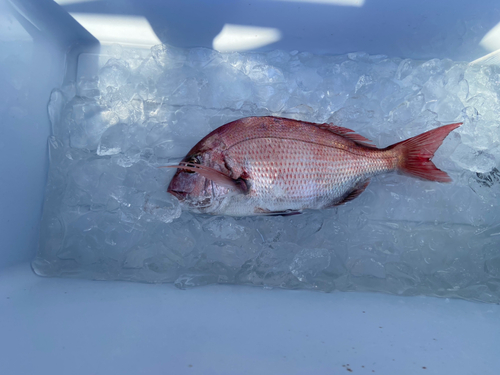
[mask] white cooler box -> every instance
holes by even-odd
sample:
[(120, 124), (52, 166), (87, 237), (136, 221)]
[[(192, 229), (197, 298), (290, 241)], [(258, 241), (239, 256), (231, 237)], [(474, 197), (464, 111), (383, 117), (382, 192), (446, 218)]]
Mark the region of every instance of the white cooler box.
[(442, 58), (472, 62), (500, 48), (500, 7), (497, 0), (432, 0), (405, 2), (394, 0), (212, 0), (1, 0), (0, 7), (0, 374), (345, 374), (500, 374), (500, 305), (455, 299), (426, 297), (407, 297), (365, 292), (317, 292), (306, 290), (285, 290), (236, 285), (213, 285), (181, 290), (171, 285), (61, 278), (36, 277), (30, 266), (37, 250), (44, 193), (48, 168), (47, 141), (51, 131), (47, 107), (52, 90), (93, 67), (86, 64), (85, 56), (119, 43), (123, 48), (147, 49), (162, 42), (179, 48), (204, 47), (228, 51), (271, 51), (277, 49), (336, 55), (358, 51), (419, 60)]

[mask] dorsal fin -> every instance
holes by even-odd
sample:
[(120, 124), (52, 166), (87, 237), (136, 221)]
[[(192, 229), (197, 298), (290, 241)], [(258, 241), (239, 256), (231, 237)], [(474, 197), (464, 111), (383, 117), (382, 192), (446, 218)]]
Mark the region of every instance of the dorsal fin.
[(358, 144), (369, 147), (376, 148), (372, 141), (358, 134), (352, 130), (347, 128), (336, 126), (332, 124), (328, 124), (324, 123), (326, 124), (321, 124), (317, 125), (319, 128), (324, 129), (353, 141)]
[(334, 204), (333, 206), (338, 206), (350, 201), (351, 201), (356, 198), (366, 189), (370, 182), (370, 181), (369, 177), (368, 179), (364, 181), (359, 184), (348, 194), (339, 202)]

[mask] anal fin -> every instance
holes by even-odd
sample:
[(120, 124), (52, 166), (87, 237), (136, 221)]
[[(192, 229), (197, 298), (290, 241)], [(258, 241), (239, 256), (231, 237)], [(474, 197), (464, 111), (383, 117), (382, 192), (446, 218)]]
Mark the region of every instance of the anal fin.
[(275, 216), (289, 216), (301, 214), (301, 212), (299, 211), (290, 210), (276, 211), (272, 211), (265, 209), (257, 207), (256, 209), (255, 207), (255, 213), (260, 215)]
[(299, 215), (303, 213), (298, 211), (293, 211), (289, 210), (291, 211), (282, 211), (274, 212), (267, 214), (270, 216), (288, 216)]
[(370, 182), (369, 178), (361, 182), (352, 190), (340, 201), (336, 203), (329, 207), (337, 206), (341, 205), (347, 202), (351, 201), (356, 198), (366, 189)]

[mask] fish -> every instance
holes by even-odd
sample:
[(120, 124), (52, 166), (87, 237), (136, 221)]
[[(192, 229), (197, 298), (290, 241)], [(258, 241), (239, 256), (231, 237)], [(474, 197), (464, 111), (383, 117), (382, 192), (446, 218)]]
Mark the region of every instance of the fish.
[(451, 182), (449, 175), (435, 166), (431, 159), (449, 133), (463, 124), (455, 123), (439, 127), (385, 148), (378, 148), (368, 139), (350, 129), (325, 123), (321, 124), (271, 116), (243, 118), (223, 125), (206, 136), (191, 149), (178, 165), (168, 166), (177, 169), (166, 191), (173, 195), (191, 212), (204, 214), (236, 216), (271, 215), (286, 215), (299, 214), (305, 210), (324, 209), (339, 206), (356, 198), (365, 190), (373, 176), (394, 171), (421, 179), (439, 182)]

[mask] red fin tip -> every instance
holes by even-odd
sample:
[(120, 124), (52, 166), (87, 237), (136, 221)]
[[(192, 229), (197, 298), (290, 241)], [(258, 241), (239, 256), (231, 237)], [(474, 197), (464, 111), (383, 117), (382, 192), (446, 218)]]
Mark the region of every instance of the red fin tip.
[(401, 172), (422, 179), (440, 182), (452, 182), (447, 173), (437, 168), (431, 160), (435, 153), (449, 133), (463, 124), (461, 123), (454, 123), (437, 128), (411, 138), (388, 147), (387, 149), (394, 149), (402, 154), (398, 167)]

